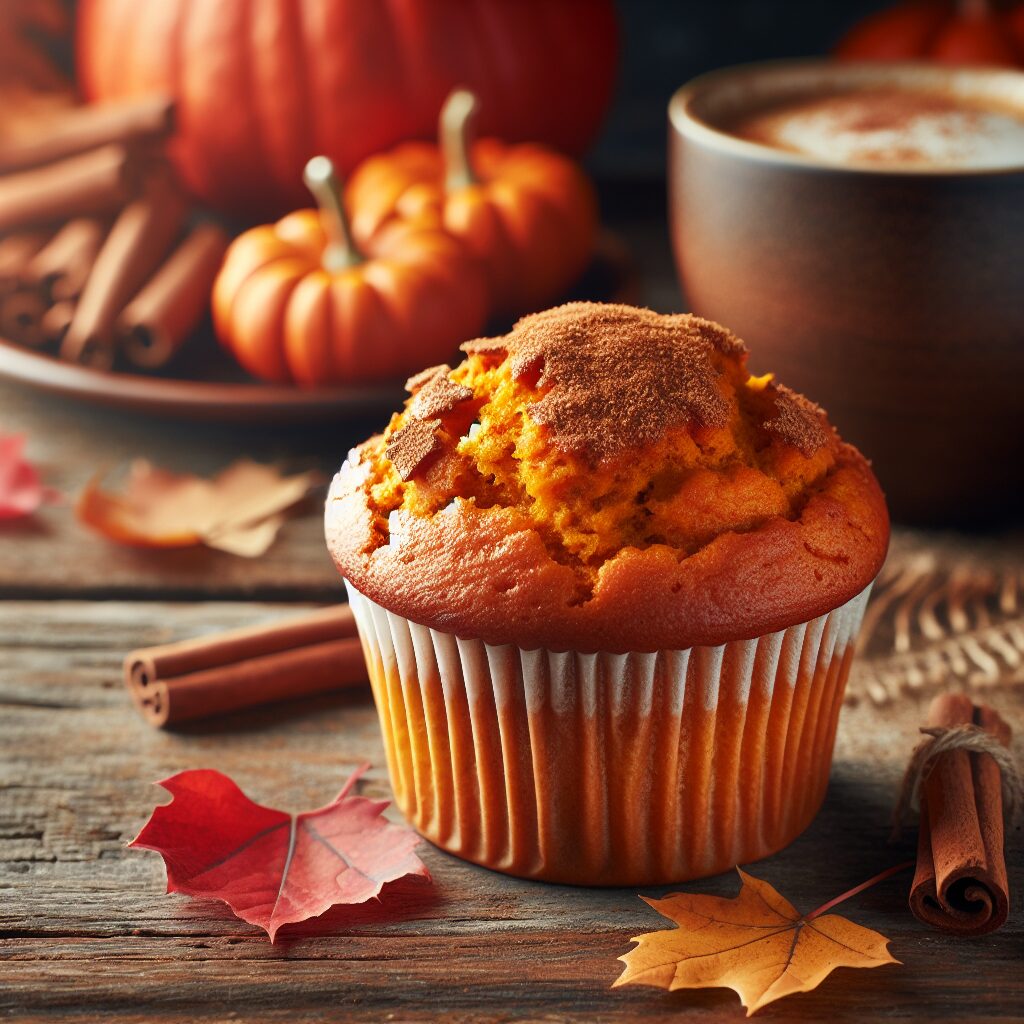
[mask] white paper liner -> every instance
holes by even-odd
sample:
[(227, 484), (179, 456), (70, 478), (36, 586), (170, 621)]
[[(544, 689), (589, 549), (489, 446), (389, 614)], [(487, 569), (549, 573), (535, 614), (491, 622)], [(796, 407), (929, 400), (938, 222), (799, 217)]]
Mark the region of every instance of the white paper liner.
[(825, 796), (837, 723), (854, 644), (870, 589), (825, 616), (753, 640), (655, 653), (562, 653), (466, 640), (412, 622), (370, 601), (345, 581), (369, 667), (396, 803), (419, 833), (453, 854), (518, 876), (581, 884), (614, 885), (664, 884), (709, 875), (772, 853), (794, 839), (811, 821)]

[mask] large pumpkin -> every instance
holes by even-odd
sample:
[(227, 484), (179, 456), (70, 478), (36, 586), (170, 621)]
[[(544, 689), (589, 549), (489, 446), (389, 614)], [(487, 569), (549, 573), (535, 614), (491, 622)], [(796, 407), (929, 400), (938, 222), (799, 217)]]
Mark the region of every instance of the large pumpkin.
[(538, 141), (577, 155), (594, 137), (611, 97), (617, 54), (617, 29), (612, 0), (157, 0), (79, 0), (77, 58), (80, 83), (88, 99), (105, 100), (162, 91), (176, 98), (180, 131), (174, 155), (185, 182), (198, 197), (227, 212), (274, 214), (302, 205), (301, 170), (310, 157), (323, 152), (345, 173), (367, 156), (408, 138), (433, 138), (437, 111), (455, 86), (473, 88), (482, 104), (480, 132), (510, 141)]

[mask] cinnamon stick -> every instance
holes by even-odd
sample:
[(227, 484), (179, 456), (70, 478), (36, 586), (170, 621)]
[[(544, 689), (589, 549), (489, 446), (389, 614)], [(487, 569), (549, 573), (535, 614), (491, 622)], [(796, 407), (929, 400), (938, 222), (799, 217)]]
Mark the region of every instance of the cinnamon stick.
[(63, 300), (56, 303), (44, 312), (40, 321), (40, 328), (43, 339), (43, 344), (60, 344), (66, 335), (74, 316), (75, 306), (74, 302), (69, 300)]
[(27, 262), (22, 277), (23, 283), (37, 290), (47, 298), (59, 301), (78, 298), (90, 273), (106, 233), (106, 226), (103, 219), (84, 217), (70, 220)]
[(46, 340), (41, 324), (42, 317), (47, 309), (39, 293), (29, 290), (21, 290), (3, 297), (0, 301), (0, 336), (7, 338), (30, 347), (41, 347)]
[[(920, 823), (917, 865), (910, 896), (910, 907), (918, 919), (937, 928), (960, 935), (981, 935), (998, 929), (1007, 919), (1009, 898), (1004, 849), (1004, 816), (1001, 770), (992, 756), (965, 748), (945, 750), (924, 766), (921, 776)], [(928, 728), (937, 738), (949, 734), (989, 737), (995, 747), (1008, 747), (1011, 733), (1008, 724), (987, 705), (976, 706), (965, 694), (943, 694), (936, 698), (929, 709)]]
[(352, 613), (347, 605), (280, 622), (132, 652), (124, 662), (124, 679), (138, 709), (151, 724), (161, 727), (268, 702), (312, 694), (367, 682), (366, 668)]
[(166, 255), (181, 227), (186, 213), (186, 203), (181, 194), (164, 180), (160, 179), (150, 183), (147, 193), (124, 208), (115, 221), (97, 256), (60, 349), (61, 358), (109, 369), (114, 360), (114, 327), (117, 316)]
[(6, 294), (13, 290), (21, 283), (26, 267), (37, 253), (46, 245), (48, 236), (41, 232), (24, 232), (10, 235), (0, 240), (0, 294)]
[(228, 244), (227, 234), (215, 224), (202, 224), (194, 229), (125, 309), (118, 320), (117, 329), (127, 356), (136, 365), (147, 368), (157, 368), (167, 363), (181, 347), (209, 307), (211, 290)]
[(155, 95), (115, 103), (93, 104), (71, 107), (47, 118), (43, 129), (35, 137), (0, 140), (0, 174), (47, 164), (112, 143), (146, 143), (168, 136), (173, 129), (173, 103), (166, 96)]
[(113, 144), (43, 166), (0, 177), (0, 232), (33, 225), (57, 222), (71, 217), (106, 212), (117, 208), (127, 201), (133, 189), (134, 171), (129, 152), (124, 146)]

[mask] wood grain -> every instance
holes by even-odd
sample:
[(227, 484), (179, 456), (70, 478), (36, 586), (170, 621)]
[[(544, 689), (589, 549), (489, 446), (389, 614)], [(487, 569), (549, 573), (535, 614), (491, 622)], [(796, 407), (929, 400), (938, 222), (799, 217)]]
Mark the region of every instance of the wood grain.
[(211, 475), (242, 455), (265, 462), (278, 462), (292, 470), (317, 469), (329, 480), (352, 445), (383, 425), (365, 420), (330, 429), (308, 430), (264, 427), (236, 428), (153, 419), (134, 420), (122, 414), (21, 391), (9, 384), (0, 384), (0, 431), (25, 431), (28, 435), (28, 456), (38, 465), (47, 482), (66, 495), (66, 503), (47, 507), (29, 520), (0, 524), (0, 596), (43, 596), (53, 593), (93, 597), (160, 596), (188, 599), (205, 596), (332, 600), (342, 592), (324, 545), (321, 510), (325, 489), (318, 490), (283, 528), (280, 537), (265, 557), (253, 561), (200, 548), (167, 551), (123, 548), (97, 536), (75, 520), (70, 506), (87, 481), (97, 472), (114, 472), (136, 458), (145, 458), (174, 471)]
[[(164, 895), (160, 858), (124, 848), (163, 795), (149, 783), (185, 768), (207, 766), (229, 772), (256, 800), (297, 810), (325, 802), (360, 759), (373, 762), (363, 792), (388, 795), (373, 703), (365, 690), (258, 710), (168, 733), (153, 731), (136, 716), (119, 679), (119, 660), (127, 648), (242, 625), (296, 611), (295, 605), (54, 600), (0, 602), (0, 915), (0, 1009), (17, 1019), (192, 1020), (255, 1019), (449, 1021), (619, 1021), (673, 1018), (685, 1012), (710, 1020), (741, 1019), (736, 997), (725, 991), (668, 994), (653, 989), (609, 990), (631, 936), (662, 925), (632, 891), (578, 889), (518, 881), (461, 862), (429, 846), (423, 852), (436, 886), (402, 881), (386, 891), (381, 905), (330, 911), (322, 920), (288, 928), (276, 947), (217, 904)], [(887, 934), (904, 965), (873, 972), (838, 971), (821, 989), (764, 1011), (777, 1019), (859, 1021), (869, 1019), (1012, 1020), (1024, 1005), (1022, 901), (1015, 890), (1010, 925), (990, 939), (960, 943), (922, 928), (906, 910), (907, 875), (872, 890), (844, 909), (853, 919)], [(844, 711), (827, 805), (810, 830), (785, 851), (753, 868), (806, 910), (912, 852), (913, 837), (887, 848), (888, 812), (924, 709), (909, 700), (881, 714), (868, 703)], [(686, 888), (730, 895), (738, 882), (727, 874)], [(1002, 712), (1019, 721), (1021, 702), (1008, 690)], [(1019, 888), (1024, 862), (1018, 851), (1011, 859), (1011, 878)]]
[[(273, 806), (308, 809), (332, 797), (357, 761), (372, 761), (363, 792), (389, 795), (375, 713), (367, 692), (351, 692), (253, 711), (167, 733), (152, 730), (136, 716), (120, 680), (120, 658), (130, 649), (293, 614), (305, 603), (338, 601), (342, 588), (325, 552), (316, 498), (286, 525), (268, 556), (254, 562), (202, 550), (152, 553), (109, 545), (76, 524), (68, 505), (47, 508), (30, 522), (0, 524), (0, 1016), (20, 1022), (70, 1020), (148, 1024), (242, 1021), (530, 1022), (599, 1024), (650, 1019), (743, 1020), (737, 997), (725, 990), (671, 994), (652, 989), (610, 990), (631, 937), (664, 923), (629, 890), (586, 890), (517, 881), (461, 862), (429, 846), (423, 852), (436, 886), (396, 883), (378, 904), (330, 912), (318, 921), (285, 929), (276, 947), (217, 904), (164, 894), (164, 870), (156, 855), (124, 848), (165, 794), (151, 783), (186, 768), (214, 767), (230, 773), (254, 798)], [(759, 1016), (767, 1020), (1007, 1021), (1024, 1019), (1022, 859), (1019, 830), (1011, 835), (1011, 923), (994, 937), (959, 943), (922, 928), (905, 908), (909, 874), (870, 891), (844, 908), (852, 919), (886, 933), (904, 967), (838, 972), (817, 991), (772, 1005)], [(24, 431), (48, 481), (72, 498), (94, 472), (142, 456), (177, 470), (212, 473), (242, 455), (332, 474), (348, 447), (383, 425), (373, 418), (317, 429), (192, 425), (101, 410), (0, 385), (0, 431)], [(753, 869), (807, 910), (913, 852), (913, 836), (887, 847), (888, 814), (929, 693), (910, 690), (881, 708), (865, 698), (843, 712), (829, 797), (816, 822), (790, 848)], [(622, 230), (632, 243), (653, 309), (680, 309), (662, 224), (648, 220)], [(979, 541), (900, 535), (895, 547), (1024, 565), (1024, 539)], [(1023, 728), (1024, 690), (992, 688), (992, 699), (1009, 719)], [(726, 874), (685, 888), (729, 895), (739, 884)], [(893, 643), (884, 629), (869, 652), (874, 666)]]

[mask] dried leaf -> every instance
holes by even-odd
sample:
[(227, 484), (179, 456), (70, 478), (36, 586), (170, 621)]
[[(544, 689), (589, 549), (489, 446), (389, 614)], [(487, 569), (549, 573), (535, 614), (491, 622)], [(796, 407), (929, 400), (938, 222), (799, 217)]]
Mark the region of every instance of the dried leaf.
[(18, 518), (34, 514), (43, 504), (58, 501), (60, 494), (51, 488), (44, 486), (37, 470), (24, 456), (25, 435), (0, 435), (0, 520)]
[(82, 491), (75, 510), (80, 520), (111, 539), (124, 544), (147, 547), (174, 548), (201, 544), (247, 557), (259, 557), (271, 546), (285, 518), (281, 513), (301, 500), (320, 477), (312, 472), (283, 477), (276, 468), (245, 460), (234, 463), (211, 480), (171, 473), (140, 459), (133, 463), (124, 490), (119, 494), (101, 489), (100, 478), (94, 478)]
[(738, 869), (743, 886), (735, 899), (683, 893), (645, 901), (679, 927), (650, 933), (632, 939), (639, 945), (620, 958), (627, 966), (614, 985), (643, 984), (670, 989), (728, 987), (737, 992), (749, 1016), (768, 1003), (793, 993), (814, 990), (836, 967), (875, 967), (898, 962), (888, 953), (886, 937), (835, 914), (801, 916), (772, 886)]
[(239, 918), (265, 929), (273, 943), (280, 927), (318, 916), (337, 904), (358, 904), (378, 896), (384, 884), (412, 874), (430, 879), (427, 869), (412, 851), (421, 839), (412, 831), (389, 823), (381, 816), (388, 803), (348, 795), (367, 765), (355, 770), (334, 802), (320, 809), (295, 815), (252, 803), (232, 780), (216, 770), (185, 771), (159, 783), (173, 795), (172, 803), (157, 807), (146, 825), (129, 846), (160, 852), (167, 869), (167, 891), (223, 900)]

